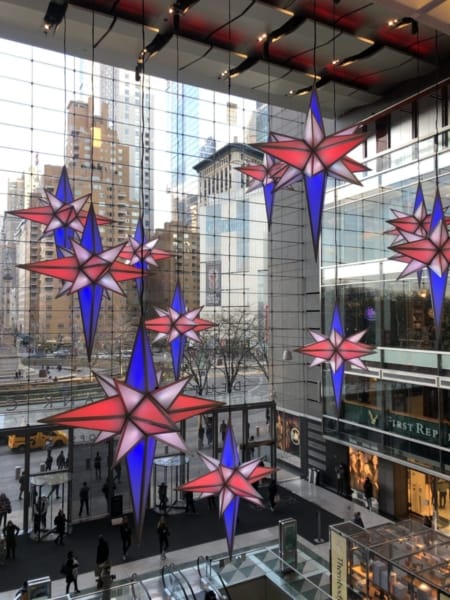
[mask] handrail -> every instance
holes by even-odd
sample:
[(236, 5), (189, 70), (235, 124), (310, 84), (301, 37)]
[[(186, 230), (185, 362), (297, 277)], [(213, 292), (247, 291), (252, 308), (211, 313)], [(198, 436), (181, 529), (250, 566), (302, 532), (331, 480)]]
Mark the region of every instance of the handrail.
[[(226, 599), (231, 599), (229, 591), (221, 575), (212, 565), (213, 559), (207, 556), (198, 558), (204, 558), (206, 566), (206, 578), (210, 586), (213, 590), (219, 597), (223, 597), (224, 595), (222, 592), (222, 590), (225, 594)], [(218, 589), (217, 583), (213, 581), (212, 573), (214, 573), (214, 577), (217, 577), (219, 581), (221, 589)]]
[[(173, 583), (167, 586), (166, 579), (166, 575), (170, 575), (170, 576), (183, 594), (184, 600), (189, 600), (189, 597), (186, 592), (183, 582), (178, 575), (179, 572), (174, 563), (163, 566), (161, 573), (164, 587), (171, 593), (173, 591), (176, 593), (178, 589), (172, 590)], [(195, 598), (195, 594), (193, 594), (191, 587), (192, 598)]]
[(137, 584), (141, 587), (144, 592), (148, 600), (151, 600), (151, 595), (146, 587), (142, 581), (137, 574), (138, 573), (133, 573), (130, 578), (131, 588), (133, 596), (133, 600), (134, 598), (135, 600), (136, 596), (134, 588), (134, 585)]

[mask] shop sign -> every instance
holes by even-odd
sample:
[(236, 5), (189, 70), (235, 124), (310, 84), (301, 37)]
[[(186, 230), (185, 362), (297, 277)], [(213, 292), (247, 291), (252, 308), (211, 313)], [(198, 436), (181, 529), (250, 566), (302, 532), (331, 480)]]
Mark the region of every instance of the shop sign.
[(440, 434), (439, 423), (432, 422), (413, 418), (402, 415), (386, 414), (386, 429), (393, 432), (405, 435), (408, 437), (434, 443), (439, 443), (439, 436)]
[(336, 600), (347, 600), (347, 540), (343, 536), (332, 530), (331, 529), (330, 536), (331, 559), (332, 591), (332, 597)]
[(368, 426), (378, 428), (381, 426), (380, 419), (381, 415), (381, 411), (373, 407), (369, 407), (356, 404), (352, 404), (345, 402), (344, 405), (344, 418)]

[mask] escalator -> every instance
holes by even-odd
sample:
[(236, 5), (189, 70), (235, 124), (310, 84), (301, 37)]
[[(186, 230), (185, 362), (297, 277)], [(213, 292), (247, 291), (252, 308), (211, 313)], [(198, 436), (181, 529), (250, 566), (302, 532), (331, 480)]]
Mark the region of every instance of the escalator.
[(220, 573), (213, 567), (211, 558), (202, 556), (197, 557), (197, 571), (201, 581), (204, 590), (210, 590), (214, 593), (217, 600), (232, 600), (228, 589)]

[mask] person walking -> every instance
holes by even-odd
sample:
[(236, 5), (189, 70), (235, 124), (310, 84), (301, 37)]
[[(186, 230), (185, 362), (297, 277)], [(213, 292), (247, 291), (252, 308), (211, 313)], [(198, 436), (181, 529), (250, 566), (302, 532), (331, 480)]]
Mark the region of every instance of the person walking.
[(165, 513), (166, 513), (167, 509), (167, 504), (168, 500), (167, 493), (167, 486), (165, 482), (161, 482), (159, 485), (158, 489), (159, 507), (160, 512)]
[(96, 557), (96, 575), (100, 576), (103, 567), (105, 563), (109, 562), (109, 546), (107, 542), (101, 533), (98, 538), (98, 543)]
[(123, 516), (121, 525), (120, 526), (120, 534), (122, 542), (122, 556), (123, 560), (127, 560), (128, 554), (129, 549), (131, 545), (132, 536), (132, 532), (130, 524), (127, 516)]
[(275, 478), (272, 478), (268, 488), (269, 494), (269, 502), (271, 511), (273, 512), (276, 505), (276, 498), (278, 495), (278, 488), (277, 483)]
[(114, 480), (118, 480), (117, 481), (120, 485), (121, 479), (122, 468), (120, 462), (118, 462), (114, 467), (114, 471), (115, 475), (114, 476)]
[(185, 494), (185, 500), (186, 504), (185, 509), (185, 513), (187, 513), (191, 510), (193, 514), (196, 514), (196, 511), (194, 501), (193, 492), (191, 491), (186, 491)]
[(366, 500), (367, 504), (367, 508), (370, 510), (372, 509), (373, 489), (373, 485), (369, 477), (367, 476), (364, 482), (363, 487), (364, 493)]
[(353, 519), (353, 522), (357, 525), (363, 528), (364, 528), (364, 524), (362, 520), (361, 513), (359, 512), (355, 512)]
[(166, 552), (169, 546), (169, 537), (170, 533), (169, 530), (168, 525), (164, 516), (161, 516), (158, 522), (157, 527), (157, 531), (159, 539), (160, 552), (162, 560), (166, 560)]
[(198, 449), (202, 449), (204, 446), (204, 440), (205, 430), (202, 424), (203, 423), (200, 423), (198, 431)]
[(222, 422), (220, 426), (220, 431), (221, 435), (222, 443), (225, 441), (225, 437), (227, 429), (227, 425), (224, 419)]
[(66, 524), (67, 520), (63, 510), (60, 509), (54, 520), (55, 529), (56, 529), (57, 536), (54, 540), (56, 544), (64, 545), (64, 539)]
[(3, 534), (5, 538), (6, 544), (6, 559), (10, 558), (15, 559), (16, 540), (16, 536), (18, 535), (20, 531), (19, 527), (14, 524), (11, 519), (9, 520), (3, 530)]
[(66, 578), (66, 594), (69, 594), (70, 587), (71, 583), (74, 583), (75, 593), (80, 593), (77, 582), (79, 563), (74, 554), (73, 551), (68, 551), (67, 558), (63, 566), (63, 572)]
[(5, 528), (7, 521), (7, 515), (12, 512), (11, 503), (9, 499), (6, 495), (5, 493), (1, 493), (0, 496), (0, 527), (3, 525)]
[(107, 507), (107, 511), (109, 511), (110, 507), (110, 488), (113, 496), (116, 488), (114, 481), (110, 481), (110, 477), (108, 476), (105, 481), (102, 487), (102, 491), (105, 497)]
[(83, 507), (87, 508), (86, 509), (87, 516), (89, 516), (90, 512), (89, 511), (89, 488), (87, 484), (87, 482), (83, 482), (83, 484), (80, 490), (79, 495), (80, 500), (79, 517), (83, 516), (82, 515)]
[(25, 473), (23, 470), (19, 478), (19, 495), (18, 499), (21, 500), (25, 491)]
[(346, 469), (344, 464), (340, 463), (337, 467), (336, 469), (337, 487), (337, 493), (340, 495), (345, 495), (346, 481)]
[(45, 463), (46, 472), (47, 471), (51, 471), (53, 462), (53, 457), (51, 453), (51, 451), (49, 451), (46, 458)]
[(94, 458), (94, 462), (95, 476), (97, 480), (101, 480), (101, 468), (102, 460), (101, 456), (99, 452), (97, 452)]
[(59, 470), (63, 470), (65, 466), (66, 461), (65, 457), (64, 452), (65, 451), (61, 450), (56, 459), (56, 463), (58, 471)]

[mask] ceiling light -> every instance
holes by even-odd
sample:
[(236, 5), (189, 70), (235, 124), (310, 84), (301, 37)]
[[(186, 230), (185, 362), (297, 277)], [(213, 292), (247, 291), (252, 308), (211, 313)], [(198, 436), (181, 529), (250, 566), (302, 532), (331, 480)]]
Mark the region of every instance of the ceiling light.
[(293, 32), (305, 22), (306, 18), (305, 16), (294, 15), (279, 28), (271, 32), (268, 36), (269, 40), (274, 43), (278, 41), (283, 37)]
[(411, 17), (404, 17), (400, 19), (392, 19), (388, 21), (388, 26), (392, 28), (401, 29), (411, 26), (411, 34), (418, 34), (418, 22)]
[(369, 38), (368, 38), (361, 36), (355, 36), (357, 37), (355, 38), (364, 43), (367, 43), (368, 45), (372, 45), (376, 42), (375, 41)]
[(267, 33), (262, 33), (264, 34), (259, 35), (257, 39), (259, 41), (257, 42), (262, 42), (268, 38)]
[(169, 9), (169, 13), (172, 14), (176, 13), (177, 14), (184, 14), (190, 9), (192, 5), (196, 4), (199, 0), (177, 0)]
[(68, 0), (51, 0), (48, 5), (47, 10), (44, 17), (43, 29), (46, 34), (51, 31), (55, 32), (65, 16), (68, 4)]
[(135, 77), (136, 81), (140, 81), (140, 76), (143, 70), (143, 65), (146, 61), (154, 56), (169, 42), (173, 35), (173, 30), (169, 30), (164, 33), (158, 33), (153, 39), (146, 47), (141, 50), (137, 59), (137, 64), (135, 70)]
[(259, 57), (257, 55), (248, 57), (236, 67), (229, 70), (227, 69), (220, 74), (219, 79), (225, 79), (229, 78), (230, 79), (235, 78), (245, 71), (250, 68), (259, 61)]

